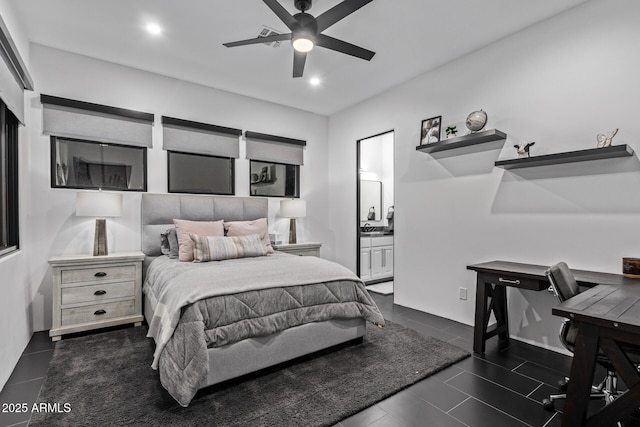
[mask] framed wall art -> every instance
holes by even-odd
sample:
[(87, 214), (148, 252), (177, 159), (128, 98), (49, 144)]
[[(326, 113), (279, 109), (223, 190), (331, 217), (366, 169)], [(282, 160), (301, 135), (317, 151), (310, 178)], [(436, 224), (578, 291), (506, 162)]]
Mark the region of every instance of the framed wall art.
[(430, 143), (439, 142), (440, 140), (442, 116), (437, 116), (432, 118), (426, 119), (422, 121), (421, 130), (421, 134), (420, 145), (428, 144)]

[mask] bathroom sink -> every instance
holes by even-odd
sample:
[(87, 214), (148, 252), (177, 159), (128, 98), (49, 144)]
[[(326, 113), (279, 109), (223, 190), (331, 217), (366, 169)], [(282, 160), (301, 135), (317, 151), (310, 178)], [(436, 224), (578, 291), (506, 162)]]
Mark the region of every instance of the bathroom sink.
[(372, 237), (389, 235), (393, 235), (393, 232), (387, 231), (372, 231), (370, 232), (362, 232), (360, 233), (361, 237)]

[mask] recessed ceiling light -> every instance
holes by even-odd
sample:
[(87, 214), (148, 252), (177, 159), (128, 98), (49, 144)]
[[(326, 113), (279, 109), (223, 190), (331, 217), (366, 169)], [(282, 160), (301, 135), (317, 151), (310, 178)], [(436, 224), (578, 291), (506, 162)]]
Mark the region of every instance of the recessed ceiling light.
[(318, 77), (314, 77), (310, 79), (310, 83), (312, 86), (316, 86), (320, 85), (321, 82), (319, 78)]
[(158, 24), (152, 23), (150, 23), (146, 25), (146, 29), (150, 34), (155, 35), (159, 35), (162, 33), (162, 29)]

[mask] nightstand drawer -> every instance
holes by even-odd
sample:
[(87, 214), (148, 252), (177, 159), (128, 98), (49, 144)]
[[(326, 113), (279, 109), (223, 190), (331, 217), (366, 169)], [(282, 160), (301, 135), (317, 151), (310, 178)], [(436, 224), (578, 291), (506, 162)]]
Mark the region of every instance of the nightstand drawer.
[(126, 265), (122, 266), (96, 266), (88, 268), (77, 268), (61, 269), (61, 284), (67, 284), (85, 282), (90, 282), (112, 280), (135, 280), (136, 276), (136, 269), (135, 265)]
[(135, 315), (134, 300), (130, 300), (101, 304), (91, 305), (65, 309), (61, 309), (61, 320), (62, 326), (72, 325), (90, 322), (98, 322), (104, 320), (125, 316)]
[(135, 281), (128, 281), (126, 282), (120, 282), (105, 284), (100, 284), (85, 286), (66, 287), (61, 289), (61, 305), (87, 302), (94, 303), (107, 299), (134, 297), (135, 293)]
[(320, 249), (322, 245), (321, 243), (313, 242), (306, 242), (304, 243), (290, 244), (286, 244), (272, 245), (275, 251), (277, 251), (299, 256), (311, 256), (320, 257)]
[(305, 249), (301, 250), (291, 250), (287, 251), (288, 253), (292, 255), (305, 256), (314, 256), (319, 257), (319, 250), (315, 249)]

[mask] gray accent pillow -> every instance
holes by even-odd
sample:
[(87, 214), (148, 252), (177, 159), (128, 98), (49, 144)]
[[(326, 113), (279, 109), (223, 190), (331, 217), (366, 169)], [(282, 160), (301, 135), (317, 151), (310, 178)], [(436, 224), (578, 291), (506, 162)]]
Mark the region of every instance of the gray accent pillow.
[(263, 244), (261, 236), (257, 234), (252, 234), (244, 236), (202, 236), (192, 233), (188, 233), (193, 243), (194, 250), (193, 254), (194, 258), (193, 262), (198, 262), (219, 261), (229, 259), (264, 256), (267, 255), (267, 249)]
[(161, 250), (162, 254), (167, 256), (173, 259), (178, 258), (179, 250), (179, 245), (175, 228), (171, 228), (162, 233), (161, 234)]

